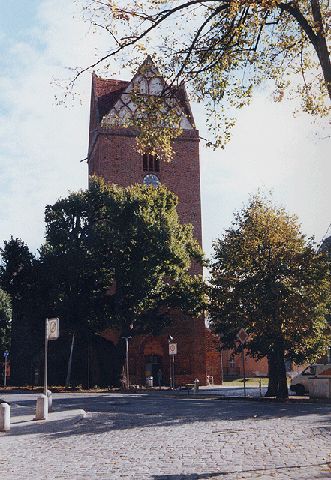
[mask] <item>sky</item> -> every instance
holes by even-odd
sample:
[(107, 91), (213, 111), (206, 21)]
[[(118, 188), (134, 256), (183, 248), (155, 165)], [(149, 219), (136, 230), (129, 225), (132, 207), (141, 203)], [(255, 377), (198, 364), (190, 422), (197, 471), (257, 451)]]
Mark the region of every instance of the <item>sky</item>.
[[(81, 161), (87, 155), (91, 75), (87, 72), (76, 85), (74, 99), (70, 99), (63, 105), (59, 105), (55, 98), (63, 98), (65, 80), (71, 76), (70, 67), (90, 65), (107, 46), (107, 37), (100, 32), (94, 33), (82, 20), (78, 2), (67, 0), (31, 0), (25, 3), (9, 0), (1, 5), (0, 30), (0, 230), (0, 244), (12, 235), (23, 239), (34, 253), (42, 243), (44, 236), (44, 208), (69, 192), (87, 187), (87, 164)], [(221, 236), (231, 223), (234, 211), (240, 209), (257, 190), (271, 191), (275, 203), (285, 207), (289, 213), (297, 214), (302, 224), (302, 231), (308, 236), (315, 236), (317, 243), (325, 236), (331, 222), (331, 140), (305, 115), (294, 118), (292, 112), (293, 107), (287, 103), (274, 104), (268, 91), (259, 91), (252, 104), (240, 113), (230, 144), (223, 150), (212, 151), (201, 144), (201, 181), (203, 236), (203, 245), (207, 255), (212, 254), (212, 241)], [(193, 105), (195, 121), (203, 138), (204, 118), (201, 106)], [(128, 72), (121, 72), (123, 78), (128, 80)], [(101, 70), (102, 75), (109, 73)]]

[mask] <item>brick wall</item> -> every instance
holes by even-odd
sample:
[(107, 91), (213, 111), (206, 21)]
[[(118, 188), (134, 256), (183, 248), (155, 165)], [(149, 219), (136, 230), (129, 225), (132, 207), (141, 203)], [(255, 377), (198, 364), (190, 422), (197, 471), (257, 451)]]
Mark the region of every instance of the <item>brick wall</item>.
[[(154, 355), (160, 363), (163, 377), (163, 383), (169, 383), (169, 360), (167, 334), (171, 334), (178, 346), (178, 354), (175, 360), (176, 384), (192, 383), (195, 378), (199, 378), (201, 384), (205, 384), (206, 374), (206, 330), (203, 318), (193, 318), (186, 316), (179, 312), (173, 311), (172, 316), (172, 326), (159, 337), (143, 336), (136, 337), (130, 341), (130, 356), (131, 382), (139, 384), (144, 383), (148, 358)], [(98, 107), (99, 103), (97, 97), (99, 93), (104, 99), (107, 94), (107, 87), (111, 88), (115, 85), (113, 81), (109, 82), (94, 78), (94, 86), (92, 90), (90, 122), (89, 176), (96, 175), (104, 178), (107, 182), (126, 187), (136, 183), (142, 184), (146, 174), (150, 173), (143, 170), (143, 156), (136, 151), (136, 131), (125, 128), (101, 128)], [(174, 143), (174, 158), (170, 163), (160, 162), (160, 171), (155, 173), (161, 182), (179, 197), (178, 211), (180, 219), (183, 223), (191, 223), (194, 228), (194, 235), (202, 245), (200, 191), (199, 136), (198, 130), (184, 130), (183, 134)], [(203, 274), (201, 265), (193, 264), (191, 271), (195, 274)], [(109, 341), (116, 342), (116, 334), (108, 332)]]
[[(223, 358), (223, 368), (224, 376), (243, 377), (243, 369), (242, 354), (234, 355), (233, 351), (229, 350), (223, 350), (222, 354)], [(247, 377), (262, 376), (268, 376), (268, 365), (267, 358), (265, 358), (258, 360), (252, 357), (245, 353), (245, 372)]]
[[(194, 227), (194, 235), (202, 245), (201, 217), (200, 186), (199, 143), (198, 131), (186, 131), (181, 137), (174, 142), (174, 159), (170, 162), (161, 162), (160, 169), (156, 174), (161, 182), (177, 195), (179, 199), (178, 212), (182, 223), (191, 223)], [(137, 183), (142, 184), (145, 176), (148, 172), (143, 171), (142, 155), (136, 151), (136, 137), (134, 131), (127, 129), (104, 129), (100, 128), (89, 159), (89, 175), (96, 175), (102, 177), (107, 181), (125, 187)]]

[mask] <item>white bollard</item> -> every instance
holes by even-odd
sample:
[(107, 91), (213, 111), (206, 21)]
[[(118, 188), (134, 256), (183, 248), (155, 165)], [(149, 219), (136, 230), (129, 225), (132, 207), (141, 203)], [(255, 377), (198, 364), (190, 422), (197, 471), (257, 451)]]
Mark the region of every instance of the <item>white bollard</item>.
[(37, 398), (36, 407), (36, 415), (34, 419), (35, 420), (46, 420), (48, 416), (48, 400), (46, 396), (45, 395), (41, 395)]
[(47, 390), (48, 407), (48, 412), (51, 412), (52, 410), (52, 392), (49, 390)]
[(10, 405), (9, 405), (6, 403), (0, 403), (0, 431), (9, 431), (10, 429)]

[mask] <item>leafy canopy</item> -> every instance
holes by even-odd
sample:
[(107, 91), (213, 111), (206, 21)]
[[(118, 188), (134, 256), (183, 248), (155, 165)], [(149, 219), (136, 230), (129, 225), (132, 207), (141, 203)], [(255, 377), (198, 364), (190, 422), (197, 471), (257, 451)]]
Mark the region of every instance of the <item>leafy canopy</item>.
[[(326, 116), (330, 111), (331, 87), (331, 64), (328, 44), (331, 38), (329, 2), (325, 0), (181, 0), (109, 0), (105, 2), (97, 0), (83, 0), (85, 17), (96, 27), (106, 29), (110, 36), (110, 50), (92, 65), (77, 71), (75, 79), (89, 68), (94, 68), (100, 64), (111, 71), (113, 58), (124, 58), (125, 65), (136, 65), (148, 51), (160, 67), (168, 83), (163, 92), (165, 96), (183, 80), (191, 86), (190, 92), (197, 101), (205, 102), (207, 110), (207, 124), (211, 133), (208, 145), (224, 147), (230, 138), (230, 131), (235, 122), (235, 111), (250, 103), (255, 88), (269, 80), (274, 84), (274, 97), (276, 101), (282, 100), (288, 93), (291, 98), (296, 97), (300, 101), (302, 110), (313, 115)], [(148, 135), (148, 116), (144, 123), (138, 115), (139, 127), (143, 133), (145, 148), (153, 144), (152, 135)], [(164, 136), (173, 139), (181, 133), (175, 120), (174, 128), (164, 132)], [(130, 54), (130, 63), (125, 55)], [(133, 51), (137, 58), (133, 60)]]
[(226, 346), (238, 348), (235, 336), (242, 327), (246, 329), (250, 336), (247, 345), (248, 350), (255, 356), (260, 357), (267, 356), (281, 348), (286, 359), (298, 362), (312, 361), (325, 352), (326, 347), (330, 341), (330, 331), (326, 319), (331, 300), (331, 287), (328, 263), (324, 254), (315, 250), (311, 242), (306, 240), (302, 234), (296, 217), (288, 215), (284, 209), (274, 207), (269, 200), (258, 196), (252, 198), (248, 206), (236, 214), (234, 223), (221, 239), (215, 242), (215, 257), (212, 265), (211, 312), (211, 324), (213, 329), (222, 335), (223, 341)]
[(170, 307), (182, 308), (189, 312), (194, 313), (203, 307), (204, 296), (202, 278), (191, 276), (189, 272), (192, 260), (202, 262), (202, 250), (193, 236), (191, 226), (180, 224), (176, 210), (177, 198), (163, 186), (156, 188), (138, 185), (126, 188), (106, 184), (103, 180), (93, 178), (89, 190), (74, 193), (46, 208), (46, 243), (41, 252), (41, 261), (52, 274), (52, 282), (54, 305), (58, 315), (62, 315), (68, 329), (72, 331), (84, 328), (97, 331), (107, 326), (114, 326), (123, 331), (137, 332), (159, 330), (169, 320), (168, 311)]
[(1, 256), (0, 275), (0, 280), (1, 286), (11, 297), (13, 302), (20, 299), (24, 294), (24, 290), (28, 290), (32, 280), (30, 273), (34, 259), (34, 256), (30, 253), (29, 249), (21, 239), (11, 237), (9, 241), (5, 241), (3, 248), (0, 249)]
[[(331, 236), (327, 236), (329, 237), (325, 238), (321, 245), (320, 250), (324, 252), (327, 256), (329, 263), (329, 267), (330, 273), (331, 275)], [(331, 327), (331, 306), (330, 304), (329, 312), (327, 316), (328, 321)], [(331, 346), (330, 344), (330, 348), (331, 350)]]
[(0, 287), (10, 299), (12, 311), (11, 320), (6, 314), (6, 320), (2, 323), (6, 346), (10, 342), (11, 364), (11, 381), (18, 385), (31, 380), (31, 364), (29, 360), (38, 355), (44, 338), (43, 323), (48, 313), (44, 307), (47, 302), (47, 281), (49, 277), (49, 271), (44, 277), (38, 261), (29, 250), (26, 244), (20, 239), (11, 237), (0, 250), (1, 257), (0, 272)]
[(3, 352), (10, 349), (10, 334), (12, 314), (11, 303), (10, 297), (4, 290), (0, 289), (0, 354), (3, 359)]

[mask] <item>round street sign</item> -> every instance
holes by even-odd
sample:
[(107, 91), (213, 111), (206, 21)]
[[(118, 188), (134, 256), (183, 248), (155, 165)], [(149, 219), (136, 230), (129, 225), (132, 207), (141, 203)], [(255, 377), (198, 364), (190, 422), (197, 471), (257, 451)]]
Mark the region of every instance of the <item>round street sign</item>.
[(9, 352), (7, 351), (8, 350), (4, 351), (3, 355), (5, 359), (6, 358), (9, 356)]
[(176, 355), (177, 353), (177, 343), (170, 343), (169, 346), (169, 355)]

